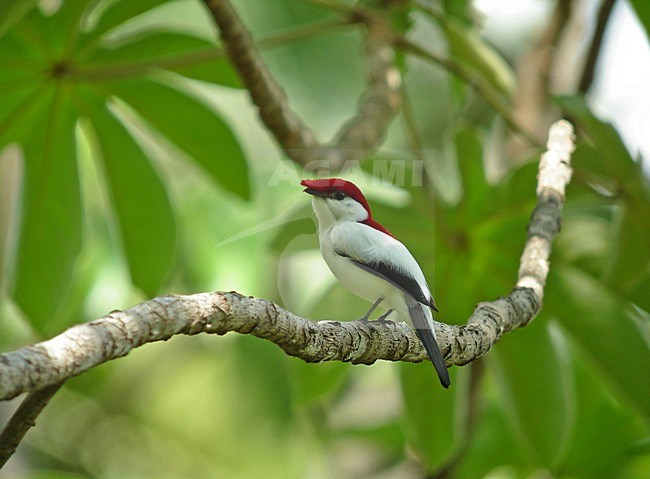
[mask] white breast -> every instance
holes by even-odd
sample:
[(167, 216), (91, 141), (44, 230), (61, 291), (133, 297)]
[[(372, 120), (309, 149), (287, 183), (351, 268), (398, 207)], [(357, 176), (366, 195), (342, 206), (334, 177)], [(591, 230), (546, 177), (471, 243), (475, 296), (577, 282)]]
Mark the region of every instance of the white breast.
[[(417, 265), (407, 249), (400, 243), (389, 236), (363, 224), (355, 223), (343, 223), (319, 232), (320, 249), (323, 257), (335, 277), (352, 293), (372, 303), (381, 297), (385, 300), (380, 304), (383, 309), (395, 309), (400, 321), (410, 322), (403, 291), (381, 278), (366, 271), (355, 264), (348, 258), (336, 253), (336, 248), (349, 246), (351, 235), (355, 238), (356, 257), (365, 248), (371, 248), (362, 253), (366, 257), (371, 256), (379, 248), (390, 247), (403, 249), (411, 260)], [(417, 267), (421, 280), (424, 284), (425, 292), (428, 295), (428, 289), (421, 270)], [(372, 237), (375, 233), (382, 236)], [(359, 236), (359, 229), (364, 233)]]

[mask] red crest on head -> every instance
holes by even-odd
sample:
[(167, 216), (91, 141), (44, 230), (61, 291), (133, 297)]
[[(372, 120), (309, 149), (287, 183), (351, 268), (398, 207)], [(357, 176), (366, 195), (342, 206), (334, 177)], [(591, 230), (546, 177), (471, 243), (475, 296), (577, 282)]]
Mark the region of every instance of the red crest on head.
[(332, 193), (336, 191), (343, 191), (347, 195), (362, 205), (370, 216), (370, 209), (366, 199), (358, 187), (351, 182), (338, 178), (329, 178), (325, 179), (302, 180), (301, 185), (312, 189), (326, 193)]
[(365, 197), (359, 188), (352, 182), (338, 178), (328, 178), (324, 179), (302, 180), (300, 184), (308, 188), (325, 193), (332, 193), (336, 191), (342, 191), (348, 196), (356, 201), (364, 207), (368, 214), (368, 219), (364, 220), (362, 223), (367, 225), (390, 236), (393, 236), (387, 229), (373, 219), (369, 205)]

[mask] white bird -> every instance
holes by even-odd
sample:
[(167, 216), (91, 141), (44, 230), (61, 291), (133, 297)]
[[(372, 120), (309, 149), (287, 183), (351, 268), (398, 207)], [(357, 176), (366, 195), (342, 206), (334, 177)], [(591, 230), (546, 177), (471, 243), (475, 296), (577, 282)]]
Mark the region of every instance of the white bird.
[(301, 185), (306, 187), (304, 191), (314, 197), (312, 204), (319, 223), (319, 239), (321, 254), (333, 274), (349, 291), (374, 304), (361, 320), (366, 320), (382, 301), (390, 309), (378, 319), (383, 320), (394, 310), (402, 320), (410, 321), (433, 363), (441, 383), (447, 389), (451, 383), (445, 362), (436, 340), (432, 310), (438, 311), (421, 268), (406, 247), (385, 228), (373, 219), (367, 200), (357, 186), (350, 182), (339, 178), (324, 179), (302, 180)]

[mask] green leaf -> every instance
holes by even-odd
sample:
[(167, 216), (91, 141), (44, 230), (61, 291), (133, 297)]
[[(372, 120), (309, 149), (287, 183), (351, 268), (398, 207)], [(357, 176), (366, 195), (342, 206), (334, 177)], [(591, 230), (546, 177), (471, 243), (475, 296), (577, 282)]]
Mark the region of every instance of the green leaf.
[(569, 193), (570, 199), (565, 205), (562, 215), (562, 232), (556, 239), (554, 246), (554, 255), (596, 277), (601, 276), (606, 264), (610, 261), (614, 235), (610, 217), (612, 213), (611, 205), (598, 203), (608, 201), (597, 197), (594, 193), (579, 196)]
[[(497, 390), (490, 382), (491, 375), (485, 375), (484, 383), (478, 391), (469, 400), (473, 402), (477, 412), (474, 418), (469, 420), (473, 423), (470, 432), (470, 438), (467, 448), (459, 459), (458, 464), (454, 469), (454, 477), (461, 478), (487, 478), (491, 476), (490, 472), (502, 469), (509, 471), (525, 471), (530, 469), (529, 462), (524, 454), (520, 438), (514, 435), (511, 427), (509, 427), (510, 413)], [(504, 477), (530, 477), (523, 473), (515, 474), (511, 472), (505, 472)], [(472, 366), (477, 365), (475, 361)]]
[(572, 388), (571, 372), (566, 363), (560, 360), (560, 353), (552, 338), (547, 324), (540, 318), (525, 328), (504, 336), (493, 353), (498, 365), (499, 381), (503, 389), (509, 414), (517, 432), (525, 439), (524, 446), (534, 463), (550, 468), (566, 447), (573, 429), (572, 412), (575, 406), (575, 399)]
[(646, 310), (650, 312), (650, 295), (647, 288), (650, 277), (650, 221), (650, 204), (642, 199), (626, 197), (620, 208), (614, 247), (606, 273), (605, 282), (612, 288)]
[(462, 324), (466, 322), (468, 313), (472, 311), (470, 305), (476, 304), (480, 300), (485, 298), (486, 292), (479, 295), (475, 288), (478, 278), (474, 280), (472, 285), (468, 284), (469, 271), (472, 266), (471, 251), (464, 246), (456, 250), (446, 251), (442, 255), (442, 245), (435, 247), (436, 257), (430, 259), (434, 273), (429, 272), (427, 276), (430, 288), (440, 311), (435, 320), (451, 324)]
[(151, 80), (137, 82), (133, 81), (116, 83), (111, 85), (116, 93), (139, 113), (148, 123), (177, 146), (189, 154), (211, 177), (217, 184), (245, 199), (250, 198), (250, 191), (247, 162), (238, 141), (228, 125), (211, 110), (197, 100), (170, 87)]
[[(574, 178), (578, 181), (574, 181), (569, 185), (573, 190), (578, 186), (585, 187), (581, 184), (597, 186), (600, 191), (606, 191), (613, 197), (617, 189), (617, 183), (615, 179), (611, 177), (602, 159), (602, 155), (591, 143), (588, 139), (580, 135), (577, 139), (576, 148), (571, 157), (571, 165), (574, 171)], [(569, 196), (569, 200), (574, 194)]]
[[(576, 384), (575, 392), (577, 399), (575, 426), (572, 442), (562, 462), (556, 470), (558, 477), (611, 478), (622, 478), (632, 477), (624, 473), (626, 464), (630, 461), (632, 448), (647, 434), (647, 430), (633, 411), (617, 402), (602, 386), (602, 382), (598, 372), (592, 368), (582, 355), (576, 354), (571, 360), (571, 365), (574, 365)], [(631, 369), (636, 369), (634, 365), (630, 365)]]
[(459, 401), (458, 395), (463, 393), (462, 381), (458, 379), (461, 374), (453, 374), (460, 369), (456, 368), (449, 369), (452, 377), (452, 387), (448, 390), (443, 389), (439, 383), (432, 365), (428, 361), (418, 364), (412, 364), (400, 363), (400, 375), (405, 405), (405, 417), (407, 425), (407, 435), (420, 454), (424, 457), (428, 471), (434, 471), (442, 466), (459, 451), (464, 433), (464, 426), (467, 415), (467, 406), (465, 402)]
[(21, 122), (23, 117), (30, 115), (29, 111), (33, 108), (35, 104), (39, 103), (46, 94), (46, 89), (32, 85), (31, 88), (20, 91), (15, 91), (3, 97), (2, 101), (0, 101), (0, 149), (8, 144), (16, 140), (16, 135), (10, 132), (18, 128), (23, 128)]
[(51, 63), (68, 60), (78, 41), (81, 19), (89, 3), (81, 1), (64, 1), (52, 15), (47, 16), (41, 13), (39, 9), (33, 9), (16, 27), (26, 29), (29, 34), (36, 36)]
[(148, 32), (135, 36), (116, 46), (94, 50), (84, 62), (83, 71), (88, 74), (108, 78), (127, 69), (147, 71), (155, 67), (175, 72), (190, 78), (235, 88), (241, 88), (241, 82), (221, 49), (210, 42), (194, 37), (174, 32)]
[[(44, 72), (46, 65), (40, 55), (29, 42), (12, 32), (4, 37), (0, 43), (0, 63), (3, 67), (0, 70), (0, 88), (2, 88), (3, 95), (2, 110), (9, 110), (10, 108), (4, 105), (6, 98), (13, 96), (17, 93), (30, 87), (34, 87), (41, 83), (44, 76)], [(0, 114), (0, 118), (5, 115)]]
[(630, 3), (633, 7), (639, 20), (644, 27), (647, 39), (650, 39), (650, 3), (645, 0), (630, 0)]
[(488, 46), (478, 34), (475, 27), (464, 23), (452, 17), (444, 17), (441, 21), (448, 42), (449, 48), (453, 55), (482, 76), (497, 90), (508, 97), (512, 96), (515, 86), (515, 74), (507, 63), (492, 47)]
[(27, 71), (40, 69), (45, 72), (54, 57), (42, 26), (43, 20), (37, 9), (33, 9), (13, 26), (2, 39), (0, 43), (0, 54), (3, 60), (3, 66), (2, 71), (9, 70)]
[(577, 96), (562, 96), (556, 98), (557, 103), (571, 116), (577, 120), (601, 156), (603, 165), (596, 165), (595, 171), (597, 175), (604, 168), (608, 176), (615, 179), (621, 187), (631, 193), (640, 193), (643, 189), (642, 181), (643, 175), (641, 170), (640, 163), (636, 162), (629, 153), (616, 129), (611, 124), (602, 121), (593, 115), (584, 99)]
[(176, 240), (175, 222), (167, 193), (158, 175), (143, 152), (123, 125), (108, 110), (103, 96), (89, 90), (85, 90), (81, 101), (93, 128), (96, 139), (94, 147), (99, 160), (103, 162), (105, 177), (110, 189), (112, 203), (119, 223), (119, 232), (134, 284), (150, 296), (155, 296), (169, 272), (174, 259)]
[[(13, 31), (1, 39), (0, 44), (0, 90), (2, 94), (2, 101), (0, 101), (0, 136), (17, 121), (41, 94), (44, 80), (44, 72), (46, 65), (40, 56), (40, 52), (27, 40)], [(5, 143), (12, 141), (10, 137), (6, 137)], [(5, 144), (0, 143), (0, 148)]]
[(35, 6), (38, 0), (13, 0), (11, 1), (6, 1), (0, 2), (0, 38), (2, 38), (6, 32)]
[(450, 17), (454, 17), (464, 24), (472, 24), (475, 20), (475, 9), (471, 0), (442, 0), (441, 5), (446, 15)]
[(32, 479), (87, 479), (91, 478), (91, 476), (80, 473), (63, 471), (49, 470), (40, 470), (29, 474), (29, 478)]
[[(520, 258), (525, 242), (525, 234), (532, 206), (528, 208), (519, 206), (505, 211), (501, 214), (497, 213), (469, 228), (469, 241), (472, 246), (472, 256), (469, 260), (471, 269), (465, 273), (475, 281), (480, 295), (488, 294), (492, 297), (499, 296), (510, 289), (515, 280)], [(490, 278), (489, 284), (485, 284), (485, 278)]]
[(459, 129), (454, 136), (456, 155), (463, 188), (463, 197), (459, 205), (460, 212), (463, 224), (472, 225), (479, 219), (489, 206), (490, 188), (485, 175), (483, 160), (483, 151), (482, 142), (477, 131), (466, 129)]
[(92, 36), (99, 36), (131, 19), (156, 7), (166, 2), (168, 0), (140, 0), (136, 1), (126, 0), (119, 0), (111, 2), (109, 6), (101, 16), (92, 32)]
[(34, 326), (41, 332), (65, 299), (72, 277), (74, 261), (81, 248), (81, 203), (75, 149), (75, 116), (69, 102), (66, 90), (62, 86), (41, 91), (40, 95), (32, 97), (30, 103), (14, 121), (0, 142), (18, 141), (24, 152), (23, 206), (13, 291), (14, 300), (31, 319)]
[(546, 309), (560, 320), (561, 325), (597, 366), (619, 397), (633, 404), (645, 415), (646, 419), (650, 419), (650, 359), (650, 349), (629, 311), (630, 305), (619, 300), (611, 290), (596, 279), (577, 269), (563, 265), (557, 265), (549, 281), (545, 297)]
[(538, 157), (533, 160), (526, 162), (519, 166), (509, 171), (508, 173), (496, 187), (495, 197), (495, 211), (501, 212), (506, 211), (511, 213), (515, 208), (525, 212), (529, 218), (536, 201), (537, 172), (539, 168)]
[(650, 214), (650, 191), (639, 162), (635, 161), (629, 153), (615, 128), (611, 125), (598, 119), (592, 114), (584, 100), (579, 97), (558, 97), (557, 102), (579, 121), (595, 148), (583, 144), (578, 151), (576, 170), (589, 181), (596, 181), (601, 187), (618, 194), (620, 211), (616, 238), (613, 244), (613, 252), (605, 272), (605, 282), (618, 292), (648, 310), (650, 300), (645, 287), (650, 280), (650, 230), (647, 219)]

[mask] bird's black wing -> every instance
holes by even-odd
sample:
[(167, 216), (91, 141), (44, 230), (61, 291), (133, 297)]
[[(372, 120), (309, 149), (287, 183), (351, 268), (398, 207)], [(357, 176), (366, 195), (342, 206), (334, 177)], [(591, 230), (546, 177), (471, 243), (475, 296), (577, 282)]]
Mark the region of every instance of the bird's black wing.
[(387, 281), (395, 286), (413, 299), (407, 301), (410, 318), (418, 337), (423, 344), (435, 368), (441, 383), (446, 389), (450, 387), (450, 379), (444, 358), (436, 341), (434, 333), (430, 328), (424, 313), (421, 303), (437, 311), (432, 299), (429, 301), (425, 296), (416, 280), (409, 276), (404, 274), (387, 264), (381, 262), (369, 265), (337, 252), (337, 253), (351, 260), (354, 264), (368, 272)]
[(427, 298), (416, 280), (412, 277), (403, 273), (390, 264), (383, 262), (375, 262), (371, 264), (365, 263), (353, 258), (341, 251), (336, 251), (336, 254), (347, 258), (357, 266), (374, 275), (390, 283), (419, 302), (431, 308), (435, 311), (438, 311), (436, 306), (432, 298)]

